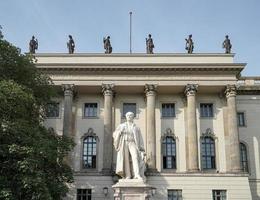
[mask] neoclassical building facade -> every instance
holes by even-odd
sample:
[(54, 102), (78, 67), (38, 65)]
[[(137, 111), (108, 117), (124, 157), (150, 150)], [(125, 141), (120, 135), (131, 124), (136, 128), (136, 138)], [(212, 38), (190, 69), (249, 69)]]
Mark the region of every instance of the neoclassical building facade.
[(114, 193), (112, 186), (118, 181), (118, 177), (114, 174), (116, 159), (116, 154), (112, 144), (112, 133), (119, 124), (125, 121), (124, 114), (129, 111), (135, 112), (135, 123), (140, 127), (145, 146), (147, 168), (147, 183), (154, 188), (150, 199), (163, 200), (170, 199), (201, 200), (208, 199), (225, 200), (260, 199), (260, 162), (259, 158), (260, 126), (260, 77), (241, 77), (241, 73), (246, 63), (234, 63), (234, 54), (62, 54), (55, 53), (49, 54), (35, 54), (37, 61), (36, 66), (51, 77), (55, 87), (59, 88), (61, 95), (48, 104), (46, 127), (54, 129), (57, 134), (71, 136), (77, 144), (70, 156), (69, 161), (74, 171), (75, 182), (71, 185), (67, 199), (83, 200), (114, 199)]

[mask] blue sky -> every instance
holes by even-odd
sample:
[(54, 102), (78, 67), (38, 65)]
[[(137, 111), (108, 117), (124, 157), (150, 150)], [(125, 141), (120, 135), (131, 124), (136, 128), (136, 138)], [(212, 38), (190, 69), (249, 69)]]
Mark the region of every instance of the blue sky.
[(260, 76), (260, 63), (257, 52), (260, 47), (260, 0), (0, 0), (0, 23), (3, 28), (3, 32), (6, 39), (22, 49), (23, 53), (28, 51), (28, 42), (33, 34), (39, 41), (39, 48), (38, 52), (67, 52), (66, 44), (69, 33), (73, 36), (76, 46), (75, 52), (86, 53), (104, 53), (102, 39), (105, 36), (110, 35), (113, 48), (113, 52), (121, 53), (125, 53), (129, 52), (129, 11), (133, 11), (133, 53), (145, 52), (145, 38), (151, 32), (155, 45), (154, 53), (180, 53), (184, 52), (185, 40), (188, 34), (193, 34), (193, 39), (195, 44), (194, 53), (219, 53), (224, 52), (221, 45), (225, 35), (229, 34), (233, 47), (232, 52), (236, 53), (235, 61), (249, 63), (241, 75), (254, 76)]

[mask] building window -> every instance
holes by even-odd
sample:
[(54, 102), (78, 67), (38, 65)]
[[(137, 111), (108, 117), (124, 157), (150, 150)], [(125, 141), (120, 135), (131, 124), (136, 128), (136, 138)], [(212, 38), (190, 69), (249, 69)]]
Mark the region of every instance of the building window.
[(49, 118), (58, 118), (59, 116), (59, 108), (60, 106), (59, 105), (61, 104), (54, 102), (50, 103), (47, 103), (46, 112), (46, 116)]
[(168, 200), (182, 200), (182, 190), (168, 190)]
[(125, 114), (128, 112), (133, 112), (135, 117), (136, 117), (136, 103), (123, 103), (123, 117), (125, 117)]
[(97, 112), (98, 104), (96, 103), (85, 103), (84, 106), (84, 117), (97, 117)]
[(162, 106), (162, 117), (175, 117), (175, 104), (173, 103), (163, 103)]
[(166, 137), (165, 137), (162, 144), (163, 152), (163, 168), (166, 169), (176, 169), (176, 140), (172, 137), (168, 136)]
[(240, 153), (241, 167), (243, 172), (248, 172), (248, 164), (247, 153), (247, 149), (245, 144), (241, 143), (240, 144)]
[(96, 168), (96, 156), (97, 142), (95, 137), (91, 136), (87, 136), (83, 141), (83, 167), (86, 168)]
[(91, 200), (91, 189), (77, 189), (77, 200)]
[(238, 112), (237, 114), (238, 126), (245, 126), (245, 113), (243, 112)]
[(202, 164), (202, 169), (215, 169), (215, 142), (213, 138), (206, 136), (201, 138), (201, 146)]
[(200, 106), (200, 117), (213, 117), (213, 104), (211, 103), (201, 103)]
[(213, 190), (212, 192), (213, 200), (226, 200), (227, 199), (226, 194), (226, 190)]

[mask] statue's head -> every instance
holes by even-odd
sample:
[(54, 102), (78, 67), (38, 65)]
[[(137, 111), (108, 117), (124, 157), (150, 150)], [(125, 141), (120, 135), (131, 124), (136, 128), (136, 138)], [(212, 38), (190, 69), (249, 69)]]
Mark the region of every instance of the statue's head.
[(127, 121), (133, 121), (134, 117), (134, 113), (132, 112), (127, 112), (125, 115)]
[(228, 35), (224, 36), (228, 39), (229, 36)]
[(192, 34), (190, 34), (189, 37), (190, 39), (192, 36)]
[(69, 38), (72, 39), (72, 37), (73, 36), (69, 35)]
[(109, 39), (110, 39), (110, 36), (106, 37)]
[(149, 34), (148, 37), (151, 38), (151, 34)]
[(35, 36), (32, 36), (33, 41), (35, 38)]

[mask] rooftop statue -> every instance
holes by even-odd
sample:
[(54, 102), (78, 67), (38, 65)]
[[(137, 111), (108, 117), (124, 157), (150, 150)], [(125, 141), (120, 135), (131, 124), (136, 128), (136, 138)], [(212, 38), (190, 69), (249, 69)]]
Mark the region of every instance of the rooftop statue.
[(148, 38), (146, 38), (146, 50), (147, 54), (153, 54), (153, 50), (154, 46), (153, 40), (151, 36), (151, 33), (150, 35), (149, 33)]
[(113, 134), (114, 144), (115, 149), (117, 152), (116, 173), (120, 176), (125, 179), (138, 179), (145, 180), (144, 172), (145, 170), (145, 154), (143, 141), (140, 130), (133, 121), (134, 117), (134, 112), (127, 112), (125, 116), (126, 116), (126, 122), (119, 125), (116, 129)]
[(75, 44), (73, 39), (71, 35), (69, 35), (69, 42), (67, 42), (67, 46), (68, 48), (69, 54), (73, 54), (75, 49)]
[(112, 47), (110, 41), (110, 36), (107, 36), (107, 38), (104, 37), (103, 40), (105, 52), (105, 54), (111, 54), (112, 52)]
[(1, 24), (0, 27), (0, 39), (2, 39), (4, 37), (1, 30), (2, 28)]
[(34, 38), (36, 37), (32, 36), (32, 38), (29, 43), (29, 52), (33, 54), (35, 54), (35, 52), (38, 48), (38, 40)]
[(226, 35), (225, 38), (224, 43), (223, 41), (222, 47), (225, 48), (225, 52), (226, 54), (230, 54), (231, 52), (232, 45), (228, 35)]
[(187, 38), (185, 39), (186, 41), (186, 45), (185, 49), (188, 51), (186, 52), (190, 54), (193, 53), (194, 45), (192, 38), (192, 35), (190, 34), (187, 40)]

